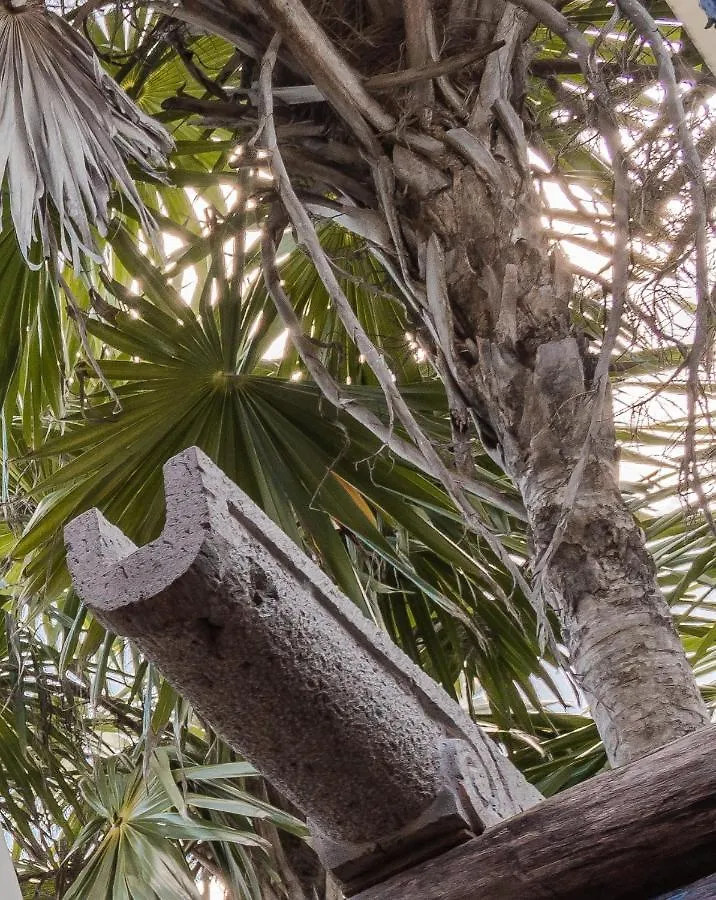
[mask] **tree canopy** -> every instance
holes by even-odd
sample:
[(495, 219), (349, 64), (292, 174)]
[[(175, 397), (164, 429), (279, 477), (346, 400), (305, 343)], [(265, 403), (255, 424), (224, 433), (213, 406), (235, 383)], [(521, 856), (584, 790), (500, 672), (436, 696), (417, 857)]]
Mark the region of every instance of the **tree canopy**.
[[(181, 3), (89, 3), (51, 13), (92, 45), (102, 68), (141, 109), (169, 164), (123, 151), (129, 181), (116, 169), (105, 222), (73, 162), (58, 119), (56, 160), (30, 154), (25, 169), (44, 169), (48, 195), (28, 184), (28, 172), (10, 167), (4, 183), (0, 243), (0, 369), (2, 617), (0, 621), (0, 813), (26, 897), (158, 898), (198, 896), (197, 878), (217, 878), (237, 898), (331, 896), (323, 875), (301, 870), (303, 823), (129, 643), (105, 632), (73, 594), (65, 566), (62, 526), (94, 505), (139, 544), (157, 536), (163, 521), (161, 464), (187, 446), (198, 445), (320, 565), (348, 597), (485, 727), (544, 795), (578, 783), (606, 766), (606, 752), (570, 669), (556, 613), (540, 601), (524, 499), (502, 469), (484, 421), (459, 419), (448, 360), (439, 356), (441, 317), (429, 335), (421, 318), (403, 178), (420, 182), (427, 198), (441, 187), (421, 161), (445, 108), (466, 130), (484, 127), (469, 118), (476, 94), (495, 90), (495, 121), (485, 125), (492, 154), (507, 154), (520, 178), (533, 178), (541, 205), (535, 219), (570, 289), (569, 319), (612, 384), (623, 496), (637, 518), (701, 693), (712, 707), (716, 658), (710, 406), (713, 321), (708, 275), (716, 135), (713, 76), (666, 4), (525, 1), (511, 7), (438, 0), (402, 4), (394, 0), (287, 3), (311, 15), (338, 54), (311, 71), (295, 55), (295, 43), (274, 41), (275, 23), (254, 0), (187, 0)], [(35, 90), (2, 91), (25, 71), (48, 64), (17, 51), (0, 58), (0, 135), (44, 98)], [(365, 122), (389, 134), (396, 151), (385, 169), (357, 138)], [(440, 246), (429, 242), (420, 275), (440, 294)], [(43, 89), (71, 96), (76, 58), (65, 48), (68, 76)], [(37, 211), (35, 240), (18, 228), (20, 203)], [(501, 62), (509, 49), (510, 106), (500, 105)], [(347, 100), (334, 76), (344, 62), (357, 90)], [(10, 38), (12, 13), (0, 9), (0, 51)]]

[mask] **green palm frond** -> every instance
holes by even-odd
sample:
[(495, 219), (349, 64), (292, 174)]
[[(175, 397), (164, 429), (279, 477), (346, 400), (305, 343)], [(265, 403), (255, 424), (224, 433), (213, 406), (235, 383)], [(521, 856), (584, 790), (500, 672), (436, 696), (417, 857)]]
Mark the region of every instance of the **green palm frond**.
[[(298, 543), (314, 556), (349, 597), (381, 625), (453, 695), (464, 678), (480, 677), (504, 725), (525, 715), (525, 695), (538, 704), (530, 678), (551, 679), (539, 663), (530, 605), (484, 547), (464, 533), (463, 525), (444, 492), (423, 475), (385, 453), (374, 436), (322, 402), (320, 392), (309, 382), (282, 378), (286, 363), (262, 358), (274, 335), (272, 315), (256, 289), (237, 308), (237, 324), (231, 322), (223, 306), (231, 302), (231, 276), (218, 277), (211, 240), (204, 247), (211, 260), (197, 281), (195, 309), (179, 296), (172, 284), (182, 275), (172, 267), (166, 275), (138, 251), (126, 232), (115, 231), (112, 244), (124, 266), (142, 278), (144, 297), (107, 278), (104, 298), (95, 293), (84, 327), (106, 354), (100, 365), (122, 404), (119, 412), (85, 366), (81, 384), (85, 399), (67, 396), (68, 415), (13, 466), (35, 476), (25, 483), (37, 506), (14, 555), (23, 562), (23, 596), (27, 599), (52, 598), (67, 587), (61, 532), (66, 520), (95, 504), (141, 543), (157, 533), (162, 520), (161, 465), (191, 443), (200, 445)], [(523, 526), (505, 512), (514, 493), (486, 457), (476, 457), (475, 480), (494, 493), (495, 503), (480, 502), (479, 509), (493, 529), (504, 535), (513, 554), (526, 557)], [(414, 410), (436, 440), (448, 446), (451, 439), (444, 391), (438, 381), (422, 377), (416, 361), (406, 361), (399, 375), (414, 382), (403, 388)], [(342, 339), (335, 321), (312, 302), (306, 287), (316, 275), (297, 249), (284, 264), (288, 289), (307, 328)], [(391, 304), (373, 320), (388, 354), (399, 351), (405, 325)], [(345, 394), (389, 421), (382, 392), (370, 383), (346, 385)], [(321, 339), (316, 347), (336, 374), (345, 378), (346, 358), (334, 354), (333, 343)], [(351, 238), (332, 225), (322, 232), (331, 247), (356, 249)], [(362, 271), (374, 274), (385, 306), (389, 285), (371, 263)], [(207, 288), (214, 285), (221, 300), (212, 306)], [(369, 298), (357, 297), (358, 308), (370, 309)], [(360, 371), (360, 361), (351, 353), (352, 364)], [(227, 345), (226, 323), (234, 335)], [(99, 651), (97, 642), (83, 660)], [(196, 252), (184, 264), (199, 262)]]
[[(235, 820), (278, 816), (280, 822), (304, 833), (304, 826), (228, 785), (214, 797), (190, 792), (183, 794), (175, 782), (166, 751), (156, 751), (151, 763), (149, 774), (123, 757), (114, 757), (97, 763), (91, 776), (83, 782), (83, 798), (93, 813), (70, 849), (70, 856), (92, 850), (85, 864), (65, 898), (69, 900), (91, 897), (104, 900), (200, 900), (191, 872), (177, 842), (219, 842), (238, 845), (244, 848), (268, 848), (266, 841), (250, 830), (243, 830), (192, 814), (192, 809), (232, 811)], [(216, 780), (222, 775), (215, 770), (213, 776), (200, 768), (177, 772), (177, 778), (190, 785), (196, 772), (197, 779)]]
[[(266, 801), (252, 767), (234, 755), (131, 645), (105, 633), (68, 589), (60, 530), (67, 519), (94, 504), (140, 542), (162, 527), (161, 464), (190, 443), (200, 444), (409, 656), (462, 702), (534, 783), (547, 795), (578, 783), (604, 767), (605, 754), (591, 719), (558, 704), (579, 705), (536, 641), (533, 612), (493, 553), (470, 534), (438, 485), (389, 454), (374, 437), (325, 403), (290, 345), (277, 360), (266, 356), (284, 330), (261, 281), (254, 241), (275, 200), (266, 170), (237, 163), (237, 153), (258, 126), (251, 90), (256, 64), (187, 9), (189, 26), (151, 8), (108, 3), (82, 20), (86, 38), (38, 3), (8, 7), (0, 0), (0, 133), (0, 173), (6, 174), (0, 250), (0, 405), (3, 409), (0, 600), (7, 615), (0, 620), (0, 819), (14, 840), (15, 861), (29, 897), (82, 897), (118, 900), (193, 896), (202, 858), (218, 870), (239, 900), (263, 900), (265, 882), (281, 892), (262, 838), (274, 827), (299, 836), (304, 826)], [(411, 408), (448, 463), (454, 453), (444, 389), (420, 358), (412, 324), (390, 274), (397, 260), (383, 256), (365, 204), (343, 205), (312, 163), (337, 164), (348, 197), (366, 162), (359, 155), (343, 167), (320, 155), (321, 120), (302, 107), (286, 112), (294, 177), (351, 306), (388, 363)], [(709, 703), (716, 702), (716, 574), (711, 533), (702, 516), (679, 505), (677, 466), (669, 455), (685, 424), (677, 417), (636, 430), (619, 420), (622, 460), (639, 468), (623, 485), (645, 532), (683, 641)], [(561, 37), (538, 27), (525, 86), (534, 127), (529, 141), (549, 166), (536, 179), (582, 201), (547, 217), (553, 240), (580, 229), (574, 245), (602, 252), (611, 246), (612, 170), (594, 133), (589, 92)], [(625, 128), (636, 139), (629, 177), (639, 186), (640, 210), (632, 221), (634, 306), (640, 311), (666, 256), (664, 232), (692, 240), (687, 216), (666, 214), (666, 203), (683, 197), (683, 173), (668, 166), (674, 143), (666, 122), (650, 120), (658, 77), (651, 52), (620, 22), (598, 51)], [(278, 252), (281, 277), (304, 332), (345, 397), (390, 420), (380, 391), (332, 307), (311, 263), (287, 231)], [(656, 346), (654, 320), (630, 314), (622, 324), (613, 374), (617, 392), (640, 397), (673, 374), (689, 347)], [(514, 510), (516, 493), (473, 440), (474, 479), (498, 497), (474, 505), (520, 566), (528, 557), (526, 527)], [(693, 127), (710, 79), (677, 22), (664, 26), (679, 49), (683, 94), (693, 98)], [(599, 343), (605, 326), (608, 271), (575, 297), (575, 325)], [(71, 310), (41, 261), (56, 240), (70, 262), (89, 248), (103, 251), (78, 272), (62, 271), (82, 312)], [(590, 41), (615, 11), (607, 0), (576, 0), (561, 8)], [(168, 264), (143, 243), (152, 215), (168, 246)], [(78, 333), (82, 325), (93, 357), (122, 403), (120, 411), (97, 379)], [(147, 113), (170, 125), (177, 143), (162, 182), (155, 177), (170, 146), (165, 132)], [(701, 462), (710, 461), (710, 433), (705, 423), (697, 439)], [(312, 127), (316, 157), (301, 147), (301, 129)], [(704, 158), (712, 159), (716, 130), (704, 130)], [(670, 23), (672, 14), (661, 0), (650, 9)], [(648, 143), (654, 165), (641, 165), (639, 153)], [(672, 396), (683, 407), (682, 385)]]

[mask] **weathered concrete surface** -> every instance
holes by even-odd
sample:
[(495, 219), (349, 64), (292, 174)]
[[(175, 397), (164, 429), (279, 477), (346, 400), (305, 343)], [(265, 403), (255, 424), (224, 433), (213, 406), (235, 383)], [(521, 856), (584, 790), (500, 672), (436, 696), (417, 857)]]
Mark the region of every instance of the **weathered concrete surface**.
[(77, 592), (109, 629), (131, 638), (224, 737), (307, 814), (323, 861), (344, 880), (362, 884), (361, 873), (397, 856), (431, 855), (431, 847), (447, 847), (533, 805), (540, 797), (496, 747), (442, 691), (359, 612), (273, 522), (200, 451), (192, 447), (165, 465), (167, 516), (165, 529), (157, 540), (139, 549), (95, 510), (72, 521), (65, 531), (69, 566)]

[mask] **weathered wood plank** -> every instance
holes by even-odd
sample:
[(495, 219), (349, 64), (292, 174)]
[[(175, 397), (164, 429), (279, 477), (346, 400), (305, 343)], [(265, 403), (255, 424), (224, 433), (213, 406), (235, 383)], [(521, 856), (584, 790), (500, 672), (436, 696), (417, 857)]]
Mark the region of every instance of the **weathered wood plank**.
[(716, 870), (716, 728), (708, 726), (628, 766), (601, 775), (487, 831), (478, 838), (358, 894), (354, 900), (506, 900), (645, 900), (694, 881)]
[(716, 874), (687, 885), (667, 894), (660, 895), (656, 900), (712, 900), (716, 895)]

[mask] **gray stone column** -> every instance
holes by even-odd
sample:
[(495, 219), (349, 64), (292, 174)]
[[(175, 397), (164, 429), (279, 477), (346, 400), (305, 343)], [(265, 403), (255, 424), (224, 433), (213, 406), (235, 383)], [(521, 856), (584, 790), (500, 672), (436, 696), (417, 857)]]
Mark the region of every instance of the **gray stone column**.
[(234, 748), (247, 757), (307, 815), (317, 851), (328, 868), (354, 890), (376, 879), (375, 873), (393, 871), (453, 845), (534, 804), (540, 797), (498, 749), (440, 689), (355, 608), (269, 518), (200, 451), (192, 447), (165, 465), (167, 517), (163, 533), (149, 545), (138, 548), (94, 510), (67, 525), (68, 563), (77, 592), (109, 630), (132, 638), (172, 683)]

